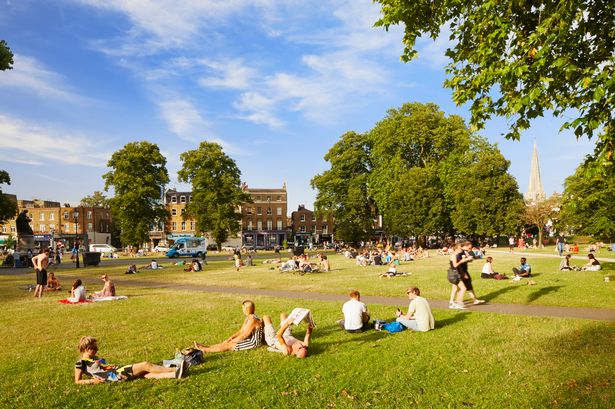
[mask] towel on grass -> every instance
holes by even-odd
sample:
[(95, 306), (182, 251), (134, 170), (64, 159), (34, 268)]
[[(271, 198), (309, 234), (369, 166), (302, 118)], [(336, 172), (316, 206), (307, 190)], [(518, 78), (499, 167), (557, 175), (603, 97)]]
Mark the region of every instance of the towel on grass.
[(60, 303), (65, 304), (79, 304), (93, 302), (90, 300), (81, 300), (76, 302), (69, 299), (62, 299), (57, 301)]
[(125, 296), (109, 296), (105, 297), (102, 297), (92, 298), (92, 301), (97, 302), (106, 301), (110, 301), (127, 299), (129, 297)]

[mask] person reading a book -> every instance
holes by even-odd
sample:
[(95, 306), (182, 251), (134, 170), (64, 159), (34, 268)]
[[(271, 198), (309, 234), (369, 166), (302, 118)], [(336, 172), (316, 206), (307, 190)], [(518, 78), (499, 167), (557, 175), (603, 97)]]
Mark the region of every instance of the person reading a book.
[[(308, 354), (308, 350), (312, 331), (315, 326), (310, 310), (302, 308), (296, 308), (288, 315), (283, 312), (280, 316), (280, 327), (277, 332), (274, 328), (271, 317), (267, 315), (263, 316), (265, 341), (269, 347), (268, 350), (272, 352), (279, 352), (285, 355), (293, 355), (300, 359), (306, 358)], [(300, 324), (303, 321), (307, 322), (308, 326), (304, 339), (302, 341), (292, 336), (291, 326)]]

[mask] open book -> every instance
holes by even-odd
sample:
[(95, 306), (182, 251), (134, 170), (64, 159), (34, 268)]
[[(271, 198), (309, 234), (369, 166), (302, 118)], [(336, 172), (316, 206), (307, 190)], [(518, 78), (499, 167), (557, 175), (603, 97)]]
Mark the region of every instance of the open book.
[(298, 325), (302, 322), (305, 322), (313, 327), (317, 326), (315, 325), (311, 311), (309, 309), (301, 308), (294, 308), (290, 314), (287, 319), (288, 320), (292, 321), (293, 324)]

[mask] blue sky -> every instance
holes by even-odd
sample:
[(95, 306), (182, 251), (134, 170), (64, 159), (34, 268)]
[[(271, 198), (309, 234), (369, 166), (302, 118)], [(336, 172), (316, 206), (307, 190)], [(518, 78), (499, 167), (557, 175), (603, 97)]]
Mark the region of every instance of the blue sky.
[[(244, 180), (252, 187), (279, 187), (287, 183), (290, 212), (301, 202), (311, 208), (316, 194), (309, 186), (310, 178), (328, 168), (323, 156), (345, 131), (367, 131), (386, 115), (386, 110), (411, 101), (436, 102), (444, 112), (469, 118), (467, 107), (457, 107), (451, 102), (450, 91), (442, 88), (447, 38), (418, 41), (419, 59), (406, 64), (400, 62), (402, 31), (397, 27), (388, 32), (372, 27), (380, 12), (371, 0), (16, 0), (0, 0), (0, 39), (5, 39), (15, 54), (14, 70), (0, 72), (0, 168), (9, 171), (13, 183), (2, 190), (24, 199), (39, 198), (76, 204), (84, 196), (104, 187), (102, 179), (110, 155), (130, 141), (146, 140), (157, 144), (166, 157), (172, 187), (190, 189), (176, 182), (180, 153), (197, 147), (201, 140), (218, 141), (239, 166)], [(491, 120), (481, 134), (499, 145), (523, 193), (527, 189), (533, 141), (537, 140), (543, 181), (547, 194), (562, 190), (562, 183), (593, 148), (593, 142), (575, 139), (571, 132), (558, 133), (562, 119), (546, 118), (535, 122), (519, 141), (506, 141), (501, 135), (507, 123), (502, 119)]]

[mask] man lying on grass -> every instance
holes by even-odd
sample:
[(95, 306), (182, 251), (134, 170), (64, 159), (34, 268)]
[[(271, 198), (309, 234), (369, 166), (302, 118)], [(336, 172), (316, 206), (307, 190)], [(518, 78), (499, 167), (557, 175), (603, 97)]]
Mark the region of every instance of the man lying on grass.
[[(168, 378), (181, 378), (184, 373), (185, 365), (183, 364), (176, 368), (167, 368), (148, 362), (142, 362), (130, 365), (112, 365), (96, 355), (98, 351), (97, 340), (89, 336), (85, 336), (80, 339), (78, 348), (82, 358), (76, 363), (75, 370), (75, 383), (80, 384), (97, 384), (109, 381), (115, 382), (120, 381), (131, 380), (137, 378), (159, 379)], [(92, 378), (84, 379), (84, 375), (88, 375)]]
[(314, 327), (313, 321), (311, 319), (311, 314), (307, 316), (309, 321), (307, 330), (303, 342), (292, 336), (291, 329), (291, 324), (303, 321), (302, 317), (297, 318), (296, 309), (292, 311), (290, 317), (285, 313), (280, 314), (280, 327), (276, 334), (271, 317), (267, 315), (263, 316), (265, 337), (265, 341), (269, 346), (268, 350), (272, 352), (280, 352), (286, 355), (293, 355), (300, 359), (308, 357), (308, 349), (312, 331)]
[(242, 309), (246, 317), (242, 326), (239, 330), (226, 340), (221, 343), (209, 346), (198, 343), (194, 340), (194, 347), (206, 353), (215, 352), (224, 352), (233, 350), (237, 351), (253, 349), (261, 345), (263, 336), (262, 327), (262, 322), (255, 314), (255, 303), (249, 300), (245, 300), (242, 304)]

